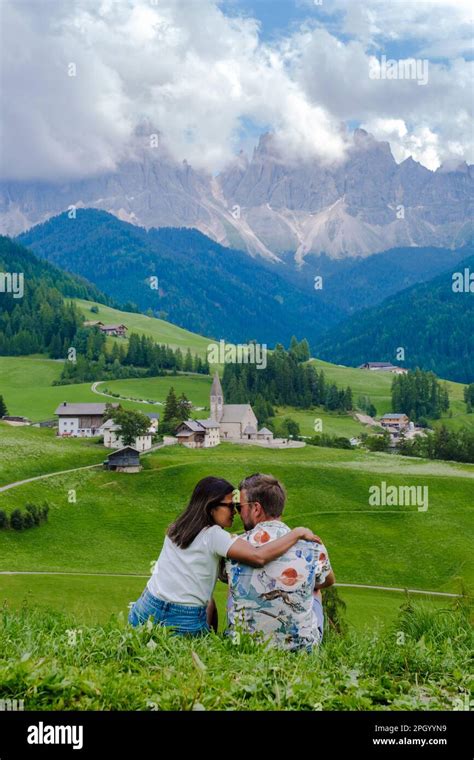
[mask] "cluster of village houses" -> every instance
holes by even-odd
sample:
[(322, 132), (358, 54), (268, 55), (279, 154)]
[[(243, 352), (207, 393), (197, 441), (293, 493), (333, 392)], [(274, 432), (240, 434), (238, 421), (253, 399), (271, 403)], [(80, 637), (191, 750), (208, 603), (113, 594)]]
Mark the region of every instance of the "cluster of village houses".
[[(224, 441), (278, 448), (305, 446), (304, 442), (275, 438), (273, 432), (264, 426), (259, 429), (258, 421), (250, 404), (226, 404), (219, 376), (216, 371), (213, 380), (210, 395), (210, 416), (206, 419), (189, 419), (179, 424), (174, 436), (164, 436), (164, 445), (178, 444), (191, 448), (208, 448), (217, 446)], [(149, 427), (145, 434), (135, 439), (134, 445), (125, 447), (121, 434), (120, 426), (111, 419), (104, 420), (106, 403), (70, 403), (65, 401), (56, 408), (55, 412), (59, 437), (93, 437), (102, 436), (104, 446), (115, 451), (108, 459), (108, 466), (112, 469), (125, 469), (133, 472), (139, 465), (139, 454), (152, 449), (154, 437), (158, 433), (159, 415), (155, 413), (148, 413)], [(390, 433), (391, 446), (396, 446), (402, 434), (409, 439), (417, 435), (423, 435), (423, 431), (412, 423), (406, 414), (389, 413), (383, 415), (378, 422), (372, 419), (372, 424), (377, 424)], [(360, 367), (368, 370), (407, 373), (405, 369), (385, 363), (366, 363)], [(12, 425), (31, 424), (25, 417), (5, 416), (3, 420)], [(117, 336), (123, 325), (106, 326), (99, 322), (89, 323), (105, 330), (114, 330)], [(350, 442), (356, 446), (361, 442), (354, 438)], [(116, 402), (112, 407), (119, 407)]]
[[(242, 443), (256, 443), (262, 445), (270, 445), (279, 441), (267, 427), (258, 428), (258, 421), (250, 404), (225, 404), (221, 383), (216, 372), (213, 380), (210, 396), (210, 417), (206, 419), (188, 419), (180, 424), (169, 442), (176, 443), (192, 448), (207, 448), (219, 445), (223, 440)], [(116, 449), (124, 446), (120, 433), (120, 426), (111, 419), (104, 420), (106, 403), (74, 403), (62, 402), (55, 411), (58, 421), (58, 435), (62, 437), (86, 437), (103, 436), (104, 447)], [(159, 415), (155, 413), (146, 414), (150, 421), (150, 425), (146, 434), (135, 439), (134, 447), (140, 452), (149, 450), (152, 446), (154, 435), (158, 432)], [(117, 408), (116, 403), (111, 406)]]

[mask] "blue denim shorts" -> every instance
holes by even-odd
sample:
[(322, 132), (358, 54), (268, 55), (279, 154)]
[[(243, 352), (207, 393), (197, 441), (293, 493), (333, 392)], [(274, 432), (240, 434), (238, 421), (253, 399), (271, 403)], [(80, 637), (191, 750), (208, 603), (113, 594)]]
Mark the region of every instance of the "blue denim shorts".
[(319, 598), (313, 597), (313, 601), (312, 604), (314, 613), (317, 621), (317, 625), (320, 637), (320, 642), (322, 641), (324, 633), (324, 616), (323, 607), (321, 602)]
[(135, 627), (143, 624), (152, 617), (154, 623), (168, 627), (172, 627), (177, 634), (184, 634), (197, 635), (208, 632), (210, 628), (207, 622), (207, 606), (182, 605), (168, 602), (152, 595), (146, 587), (139, 599), (132, 604), (128, 617), (128, 622)]

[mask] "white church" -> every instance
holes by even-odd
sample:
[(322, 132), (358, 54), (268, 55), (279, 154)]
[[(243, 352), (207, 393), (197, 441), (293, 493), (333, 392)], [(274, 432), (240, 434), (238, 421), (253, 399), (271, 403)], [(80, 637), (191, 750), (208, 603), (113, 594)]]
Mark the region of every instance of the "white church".
[(273, 433), (265, 427), (258, 430), (258, 421), (250, 404), (225, 404), (221, 383), (217, 371), (213, 379), (210, 396), (210, 418), (206, 420), (188, 420), (182, 423), (176, 432), (178, 442), (191, 448), (205, 448), (218, 445), (221, 441), (228, 441), (240, 443), (251, 441), (262, 444), (270, 444), (273, 440)]

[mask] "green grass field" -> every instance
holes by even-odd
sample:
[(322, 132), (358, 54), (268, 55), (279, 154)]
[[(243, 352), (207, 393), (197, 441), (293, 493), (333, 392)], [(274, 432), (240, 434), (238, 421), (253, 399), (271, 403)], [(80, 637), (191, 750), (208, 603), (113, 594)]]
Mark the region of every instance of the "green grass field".
[[(169, 447), (144, 458), (144, 470), (138, 475), (115, 475), (98, 469), (66, 474), (24, 485), (0, 494), (0, 508), (9, 511), (28, 502), (48, 500), (52, 506), (48, 524), (24, 533), (0, 532), (0, 570), (148, 574), (151, 561), (158, 556), (166, 527), (183, 507), (196, 481), (207, 474), (219, 474), (236, 483), (248, 472), (268, 471), (281, 478), (290, 493), (285, 517), (289, 525), (306, 524), (322, 535), (327, 544), (339, 581), (456, 592), (473, 580), (472, 560), (468, 551), (474, 466), (417, 460), (382, 454), (315, 448), (281, 451), (223, 445), (214, 450), (194, 451)], [(85, 620), (103, 620), (139, 593), (144, 579), (64, 576), (0, 576), (0, 594), (14, 605), (26, 597), (67, 610)], [(13, 428), (0, 423), (0, 485), (34, 476), (102, 462), (107, 452), (93, 441), (57, 439), (51, 429)], [(52, 418), (57, 405), (63, 401), (94, 402), (108, 399), (92, 392), (90, 384), (51, 386), (60, 373), (62, 363), (39, 356), (26, 357), (0, 357), (0, 389), (11, 413), (29, 416), (33, 421)], [(171, 385), (205, 410), (193, 414), (206, 417), (211, 379), (205, 376), (180, 375), (156, 378), (104, 381), (98, 388), (128, 397), (164, 401)], [(91, 303), (76, 301), (87, 318), (127, 324), (130, 330), (152, 335), (155, 340), (204, 354), (208, 340), (154, 318), (116, 311), (100, 305), (97, 316), (90, 312)], [(315, 361), (317, 367), (324, 369), (327, 379), (341, 386), (351, 385), (354, 396), (369, 395), (379, 414), (389, 411), (391, 376)], [(394, 618), (402, 598), (397, 593), (344, 588), (341, 593), (348, 604), (348, 619), (356, 626)], [(368, 507), (368, 488), (384, 480), (390, 484), (429, 486), (429, 512), (421, 513), (414, 508)], [(303, 435), (313, 435), (315, 418), (323, 419), (323, 432), (350, 437), (366, 429), (349, 415), (280, 407), (276, 417), (290, 416), (299, 423)], [(449, 383), (453, 417), (445, 421), (451, 427), (474, 423), (474, 415), (466, 415), (461, 384)], [(162, 408), (123, 400), (123, 407), (160, 412)], [(221, 613), (225, 602), (225, 588), (215, 591)], [(68, 500), (72, 489), (76, 494), (76, 504)], [(444, 603), (432, 597), (431, 604), (438, 606)]]
[(106, 452), (104, 448), (91, 441), (83, 439), (71, 439), (65, 440), (57, 438), (54, 431), (50, 429), (41, 429), (30, 427), (12, 427), (0, 421), (0, 486), (49, 472), (55, 472), (98, 463), (104, 461)]
[[(189, 347), (192, 353), (198, 354), (204, 358), (207, 354), (207, 349), (210, 339), (204, 337), (186, 330), (166, 321), (136, 313), (125, 312), (108, 307), (104, 305), (80, 299), (72, 299), (76, 304), (80, 312), (85, 316), (86, 320), (98, 320), (108, 324), (124, 323), (128, 329), (128, 335), (133, 332), (152, 337), (158, 344), (167, 344), (174, 348), (180, 348), (185, 350)], [(99, 309), (99, 313), (94, 313), (89, 310), (95, 305)], [(118, 338), (113, 340), (123, 343), (124, 339)]]
[[(315, 359), (313, 363), (318, 370), (323, 369), (327, 379), (334, 382), (341, 387), (351, 386), (353, 393), (354, 402), (357, 403), (358, 397), (368, 395), (375, 406), (379, 415), (392, 411), (391, 404), (391, 385), (393, 377), (390, 373), (375, 372), (332, 364), (321, 360)], [(467, 414), (465, 404), (463, 400), (463, 384), (447, 380), (452, 416), (444, 415), (435, 425), (443, 423), (450, 429), (458, 429), (462, 427), (474, 428), (474, 414)]]
[(277, 407), (275, 419), (283, 419), (289, 417), (299, 423), (301, 435), (311, 437), (316, 435), (315, 428), (315, 420), (320, 419), (322, 423), (322, 433), (336, 436), (353, 437), (369, 431), (368, 427), (360, 423), (349, 414), (339, 414), (335, 412), (328, 412), (321, 408), (314, 408), (310, 410), (303, 409), (297, 409), (290, 407)]
[[(34, 422), (54, 418), (54, 412), (58, 405), (64, 401), (101, 403), (113, 400), (91, 392), (91, 383), (56, 386), (51, 385), (52, 381), (59, 378), (63, 363), (39, 356), (27, 356), (25, 357), (0, 357), (0, 392), (6, 401), (9, 414), (26, 416)], [(197, 375), (179, 375), (165, 377), (115, 381), (104, 381), (97, 390), (109, 389), (134, 398), (164, 400), (170, 387), (174, 386), (177, 392), (185, 392), (195, 405), (209, 405), (210, 376)], [(160, 414), (160, 408), (128, 401), (120, 401), (123, 407), (145, 411), (156, 411)]]
[(472, 635), (466, 605), (441, 611), (419, 604), (403, 608), (391, 626), (369, 633), (351, 629), (341, 636), (328, 629), (323, 646), (308, 654), (265, 649), (248, 636), (242, 636), (240, 642), (213, 634), (195, 639), (173, 636), (169, 630), (148, 624), (131, 630), (122, 614), (102, 624), (79, 624), (72, 615), (25, 607), (20, 610), (0, 610), (0, 681), (3, 698), (23, 700), (25, 710), (57, 710), (262, 711), (369, 710), (386, 711), (409, 710), (428, 711), (469, 709), (469, 661), (472, 650)]
[[(79, 573), (115, 573), (147, 575), (160, 550), (166, 527), (183, 508), (195, 483), (204, 475), (217, 474), (237, 484), (244, 475), (257, 470), (272, 473), (284, 482), (289, 492), (285, 518), (290, 527), (305, 524), (320, 534), (327, 545), (339, 582), (461, 592), (461, 579), (469, 586), (474, 578), (471, 552), (474, 467), (361, 452), (308, 447), (292, 450), (270, 450), (224, 444), (212, 450), (191, 450), (175, 447), (160, 450), (143, 458), (144, 470), (137, 475), (117, 474), (101, 470), (84, 470), (30, 483), (0, 494), (0, 507), (8, 512), (30, 501), (41, 502), (47, 499), (52, 506), (47, 524), (22, 533), (0, 532), (0, 570), (21, 571), (53, 571)], [(18, 603), (28, 594), (40, 603), (53, 603), (74, 613), (82, 609), (97, 620), (133, 599), (144, 585), (145, 579), (92, 579), (63, 576), (0, 576), (0, 589), (2, 597)], [(33, 452), (31, 461), (24, 460), (22, 475), (61, 470), (64, 466), (101, 461), (103, 454), (86, 441), (56, 441), (50, 431), (2, 427), (2, 443), (11, 440), (10, 451), (20, 448), (21, 435)], [(342, 589), (341, 594), (349, 603), (349, 619), (361, 625), (377, 619), (392, 619), (400, 601), (395, 593)], [(415, 507), (369, 507), (368, 488), (383, 481), (396, 485), (420, 485), (429, 487), (429, 511), (420, 513)], [(10, 456), (1, 479), (18, 479), (14, 461)], [(222, 613), (225, 590), (223, 586), (216, 594)], [(72, 489), (75, 493), (76, 503), (69, 502)], [(235, 518), (235, 529), (241, 530), (239, 518)]]
[[(10, 608), (17, 610), (26, 605), (43, 609), (58, 609), (72, 616), (80, 624), (105, 624), (114, 614), (127, 614), (128, 604), (138, 598), (149, 576), (121, 578), (79, 575), (74, 576), (22, 575), (0, 576), (0, 602), (6, 602)], [(400, 606), (406, 602), (407, 594), (364, 589), (340, 588), (339, 593), (347, 605), (347, 621), (352, 628), (362, 630), (376, 626), (381, 623), (390, 624), (395, 620)], [(412, 595), (408, 596), (415, 603), (421, 602), (428, 607), (441, 613), (452, 604), (452, 599), (429, 596)], [(219, 631), (225, 630), (225, 610), (227, 590), (223, 583), (218, 583), (215, 594), (219, 615)]]
[(96, 389), (103, 392), (119, 393), (123, 397), (164, 402), (171, 386), (173, 387), (177, 395), (184, 393), (194, 406), (202, 406), (209, 410), (209, 399), (212, 380), (210, 376), (193, 374), (168, 376), (137, 379), (105, 381)]

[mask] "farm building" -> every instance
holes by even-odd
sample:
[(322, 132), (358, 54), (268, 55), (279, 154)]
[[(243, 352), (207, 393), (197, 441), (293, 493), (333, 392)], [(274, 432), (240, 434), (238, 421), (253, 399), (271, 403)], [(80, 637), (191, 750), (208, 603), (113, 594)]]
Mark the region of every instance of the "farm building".
[[(120, 425), (116, 423), (111, 419), (107, 419), (102, 425), (100, 431), (104, 439), (103, 444), (107, 448), (121, 449), (124, 445)], [(150, 423), (147, 434), (135, 438), (134, 444), (134, 448), (140, 451), (144, 451), (148, 450), (152, 447), (153, 439), (153, 435), (157, 434), (159, 417), (155, 414), (147, 414), (146, 416), (150, 419)]]
[(395, 374), (407, 374), (408, 370), (402, 367), (394, 365), (390, 363), (384, 362), (367, 362), (357, 367), (360, 369), (364, 369), (374, 371), (384, 371), (389, 372)]
[(105, 334), (110, 336), (117, 337), (126, 337), (126, 332), (128, 328), (123, 324), (118, 324), (116, 325), (105, 325), (99, 326), (100, 331)]
[(260, 440), (272, 441), (274, 436), (273, 432), (268, 429), (269, 428), (263, 427), (258, 431), (257, 435), (257, 439)]
[[(59, 419), (58, 428), (58, 435), (64, 437), (90, 437), (102, 434), (100, 428), (103, 426), (106, 404), (102, 403), (72, 403), (64, 402), (58, 407), (55, 412)], [(110, 406), (116, 408), (120, 405), (116, 403)]]
[(382, 416), (380, 420), (381, 427), (389, 429), (393, 428), (397, 430), (402, 430), (408, 427), (410, 421), (407, 415), (402, 413), (387, 413)]
[(139, 451), (130, 446), (126, 446), (111, 453), (104, 462), (104, 469), (119, 472), (123, 472), (134, 473), (139, 472), (141, 468)]
[(178, 443), (189, 448), (207, 448), (215, 446), (220, 443), (219, 425), (216, 421), (211, 419), (203, 420), (194, 420), (190, 419), (180, 424), (175, 433)]
[(102, 333), (115, 337), (125, 337), (128, 328), (123, 324), (119, 324), (105, 325), (102, 321), (98, 320), (88, 320), (83, 323), (83, 327), (87, 328), (91, 328), (95, 327), (99, 329)]

